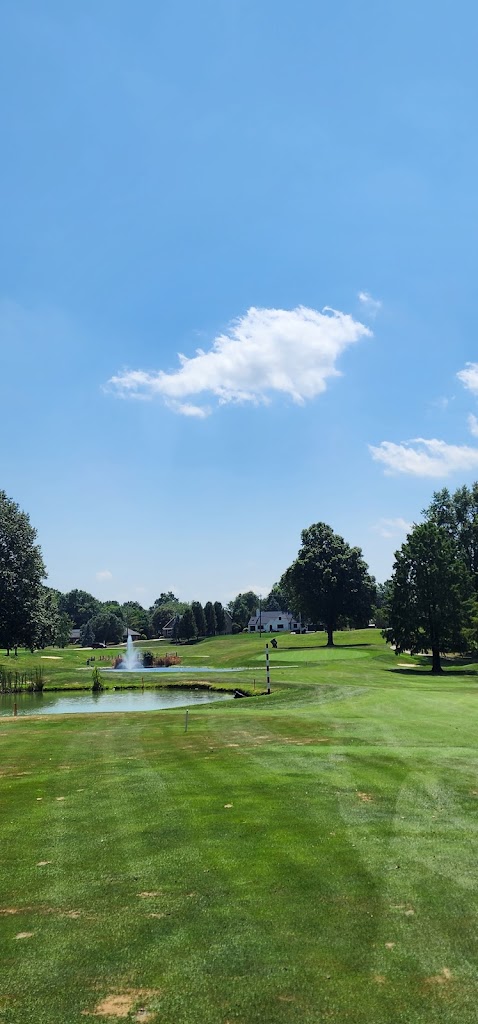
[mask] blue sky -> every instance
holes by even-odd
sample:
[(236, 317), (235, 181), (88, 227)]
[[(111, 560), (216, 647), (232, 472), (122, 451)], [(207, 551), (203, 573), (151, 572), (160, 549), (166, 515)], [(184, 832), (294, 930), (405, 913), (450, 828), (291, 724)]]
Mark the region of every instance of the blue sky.
[(361, 549), (380, 581), (390, 575), (395, 550), (436, 489), (478, 479), (478, 355), (476, 343), (476, 261), (478, 222), (476, 7), (470, 3), (404, 0), (402, 4), (266, 0), (86, 1), (81, 4), (4, 0), (0, 17), (0, 92), (2, 99), (0, 334), (1, 413), (0, 486), (29, 512), (46, 560), (51, 585), (150, 604), (160, 591), (172, 589), (183, 599), (227, 600), (243, 589), (267, 590), (296, 556), (303, 527), (323, 520)]

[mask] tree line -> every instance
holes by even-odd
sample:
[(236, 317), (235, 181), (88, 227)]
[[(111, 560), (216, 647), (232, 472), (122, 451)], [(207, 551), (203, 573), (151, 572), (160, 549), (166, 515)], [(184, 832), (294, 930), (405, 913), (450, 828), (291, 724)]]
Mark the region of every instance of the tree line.
[[(450, 493), (446, 488), (434, 493), (430, 505), (422, 511), (423, 522), (415, 524), (395, 556), (392, 578), (379, 585), (371, 575), (360, 548), (351, 546), (326, 523), (315, 523), (302, 532), (299, 554), (262, 602), (263, 611), (288, 610), (327, 631), (327, 645), (333, 646), (335, 629), (366, 626), (372, 617), (396, 652), (432, 653), (432, 672), (441, 672), (441, 656), (447, 652), (478, 654), (478, 482)], [(92, 594), (76, 589), (64, 594), (44, 585), (46, 570), (28, 515), (0, 490), (0, 645), (9, 651), (20, 646), (32, 648), (68, 644), (72, 627), (80, 630), (80, 640), (86, 647), (95, 642), (115, 644), (122, 639), (127, 626), (147, 639), (157, 636), (171, 622), (171, 638), (188, 640), (225, 633), (227, 611), (233, 633), (243, 630), (262, 599), (252, 591), (240, 593), (224, 608), (220, 601), (183, 603), (171, 592), (162, 592), (148, 610), (136, 602), (99, 601)]]
[[(253, 591), (238, 594), (225, 608), (220, 601), (207, 601), (204, 606), (197, 600), (189, 604), (181, 601), (170, 591), (161, 593), (150, 608), (145, 608), (137, 601), (119, 602), (115, 600), (100, 601), (90, 593), (77, 588), (65, 593), (45, 585), (46, 570), (36, 533), (27, 514), (0, 489), (0, 647), (9, 651), (22, 647), (33, 649), (54, 646), (64, 647), (68, 644), (72, 629), (80, 630), (80, 641), (85, 647), (95, 643), (115, 644), (123, 639), (127, 627), (146, 639), (159, 636), (168, 622), (172, 622), (173, 639), (190, 639), (221, 634), (226, 631), (226, 611), (230, 617), (232, 633), (242, 631), (261, 600)], [(276, 585), (267, 597), (263, 607), (280, 607), (281, 596)]]
[(425, 521), (414, 525), (405, 542), (396, 553), (392, 577), (387, 586), (384, 608), (386, 620), (383, 633), (388, 642), (393, 644), (397, 653), (408, 651), (413, 654), (431, 652), (433, 673), (442, 672), (441, 656), (450, 653), (476, 655), (478, 651), (478, 481), (470, 487), (462, 486), (452, 493), (446, 488), (434, 492), (431, 503), (422, 513)]

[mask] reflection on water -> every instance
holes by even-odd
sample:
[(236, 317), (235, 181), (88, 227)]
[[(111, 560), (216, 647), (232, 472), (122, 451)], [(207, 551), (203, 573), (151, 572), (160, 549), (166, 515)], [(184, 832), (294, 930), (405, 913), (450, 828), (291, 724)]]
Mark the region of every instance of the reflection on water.
[(166, 689), (153, 691), (149, 690), (93, 693), (89, 692), (77, 693), (24, 693), (0, 695), (0, 717), (12, 716), (15, 702), (19, 716), (45, 714), (149, 711), (203, 704), (232, 699), (233, 695), (197, 689)]

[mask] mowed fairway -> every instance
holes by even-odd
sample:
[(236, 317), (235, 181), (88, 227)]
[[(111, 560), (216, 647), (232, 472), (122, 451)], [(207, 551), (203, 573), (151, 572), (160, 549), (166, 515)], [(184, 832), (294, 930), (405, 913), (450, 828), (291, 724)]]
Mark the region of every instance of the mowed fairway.
[[(184, 711), (0, 720), (0, 802), (2, 829), (0, 872), (0, 1020), (13, 1024), (74, 1024), (88, 1019), (146, 1021), (161, 1024), (245, 1024), (291, 1022), (476, 1024), (478, 997), (478, 892), (476, 854), (478, 834), (477, 675), (451, 667), (441, 679), (399, 665), (375, 632), (337, 635), (338, 651), (317, 650), (323, 636), (281, 638), (280, 645), (299, 649), (274, 651), (273, 694), (191, 710), (186, 733)], [(206, 642), (190, 650), (214, 661), (259, 666), (259, 639), (239, 637)]]

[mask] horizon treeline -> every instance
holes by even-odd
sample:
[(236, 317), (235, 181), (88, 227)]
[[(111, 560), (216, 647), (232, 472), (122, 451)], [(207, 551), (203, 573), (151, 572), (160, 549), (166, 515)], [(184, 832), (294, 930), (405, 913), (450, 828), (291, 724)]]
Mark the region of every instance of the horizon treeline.
[(272, 611), (285, 609), (285, 597), (276, 583), (264, 600), (252, 591), (240, 593), (224, 607), (221, 601), (208, 601), (203, 605), (197, 599), (189, 603), (181, 601), (173, 592), (162, 592), (148, 609), (135, 600), (121, 603), (113, 599), (101, 601), (88, 592), (76, 588), (66, 593), (45, 587), (51, 608), (56, 612), (47, 643), (63, 646), (67, 645), (72, 629), (80, 629), (80, 644), (87, 646), (94, 642), (110, 644), (117, 643), (124, 637), (125, 627), (139, 633), (142, 639), (151, 639), (160, 635), (165, 626), (171, 622), (171, 639), (188, 639), (240, 632), (246, 627), (250, 617), (261, 603), (264, 610)]

